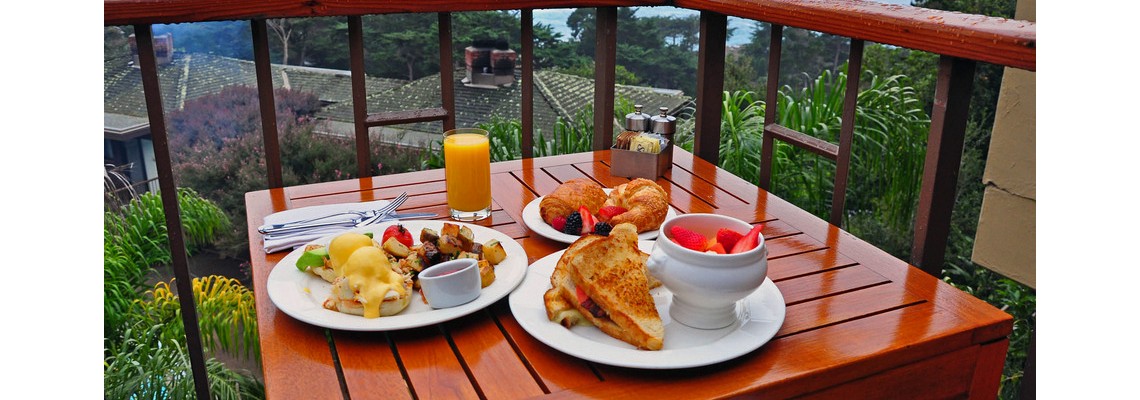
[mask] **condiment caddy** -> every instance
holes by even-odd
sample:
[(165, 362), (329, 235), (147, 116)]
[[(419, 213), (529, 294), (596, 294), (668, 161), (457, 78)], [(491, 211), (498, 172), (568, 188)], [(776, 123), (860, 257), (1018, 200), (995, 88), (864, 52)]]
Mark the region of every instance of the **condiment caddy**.
[(668, 115), (668, 107), (659, 107), (659, 115), (652, 117), (641, 111), (643, 106), (635, 104), (635, 111), (626, 115), (625, 129), (615, 139), (611, 152), (611, 175), (631, 178), (643, 178), (653, 180), (663, 175), (672, 167), (673, 137), (676, 130), (676, 118)]

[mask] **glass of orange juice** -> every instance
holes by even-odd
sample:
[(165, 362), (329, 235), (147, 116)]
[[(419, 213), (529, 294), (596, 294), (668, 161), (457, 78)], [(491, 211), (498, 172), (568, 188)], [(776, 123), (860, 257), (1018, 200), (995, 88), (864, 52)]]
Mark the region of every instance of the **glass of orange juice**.
[(488, 132), (477, 128), (457, 128), (444, 133), (443, 145), (447, 199), (451, 218), (461, 221), (475, 221), (490, 217), (491, 209), (490, 160)]

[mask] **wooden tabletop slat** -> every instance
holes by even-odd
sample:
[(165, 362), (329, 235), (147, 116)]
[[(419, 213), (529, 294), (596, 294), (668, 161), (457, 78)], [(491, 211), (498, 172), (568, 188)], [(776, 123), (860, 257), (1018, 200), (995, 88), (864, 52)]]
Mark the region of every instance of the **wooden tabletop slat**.
[(806, 235), (800, 234), (769, 239), (765, 238), (765, 243), (768, 248), (768, 257), (770, 261), (784, 257), (818, 250), (826, 247), (824, 244)]
[[(773, 340), (759, 349), (739, 358), (710, 366), (681, 370), (638, 370), (600, 365), (596, 366), (605, 378), (604, 382), (551, 393), (548, 399), (590, 398), (622, 399), (730, 397), (746, 393), (725, 388), (763, 387), (762, 395), (766, 398), (789, 398), (891, 369), (893, 365), (916, 362), (944, 352), (948, 349), (969, 347), (969, 336), (960, 334), (931, 340), (932, 332), (948, 330), (956, 323), (950, 318), (915, 318), (924, 315), (937, 314), (932, 305), (925, 303)], [(885, 327), (897, 328), (897, 335), (884, 334)], [(853, 363), (861, 368), (839, 368)]]
[(840, 293), (833, 296), (822, 297), (815, 300), (788, 305), (786, 319), (776, 336), (781, 337), (856, 318), (860, 318), (890, 310), (922, 303), (924, 300), (906, 291), (903, 286), (886, 284), (867, 287), (861, 290)]
[(574, 179), (587, 179), (595, 181), (591, 176), (578, 169), (573, 165), (560, 165), (556, 166), (551, 166), (542, 169), (559, 182), (565, 182)]
[[(441, 214), (436, 220), (447, 221), (446, 193), (442, 169), (250, 192), (246, 196), (250, 242), (266, 390), (268, 398), (342, 398), (341, 380), (351, 398), (522, 398), (526, 397), (691, 398), (747, 396), (784, 397), (890, 397), (903, 387), (908, 394), (937, 397), (990, 397), (995, 395), (1013, 318), (797, 207), (676, 147), (673, 168), (657, 181), (669, 194), (670, 204), (681, 213), (712, 212), (766, 225), (762, 232), (769, 250), (769, 274), (787, 303), (786, 319), (773, 339), (756, 350), (732, 360), (708, 366), (678, 370), (639, 370), (586, 362), (553, 349), (528, 334), (513, 317), (506, 299), (471, 315), (435, 326), (388, 332), (332, 332), (332, 351), (324, 329), (303, 323), (279, 312), (264, 292), (268, 273), (288, 252), (264, 254), (256, 227), (269, 213), (303, 206), (388, 199), (406, 190), (412, 196), (400, 211), (429, 211)], [(492, 164), (493, 216), (476, 224), (498, 230), (520, 242), (531, 264), (568, 246), (535, 234), (522, 222), (523, 207), (567, 179), (586, 177), (610, 188), (630, 180), (609, 175), (609, 150)]]
[[(284, 398), (313, 389), (315, 398), (340, 398), (340, 385), (336, 370), (326, 367), (332, 364), (332, 359), (323, 329), (294, 319), (283, 313), (270, 302), (266, 294), (266, 283), (271, 268), (253, 268), (253, 281), (263, 370), (270, 370), (275, 372), (264, 376), (266, 394), (270, 397)], [(266, 215), (272, 212), (272, 203), (268, 192), (263, 191), (246, 195), (254, 201), (246, 207), (249, 215)], [(250, 234), (251, 252), (264, 253), (255, 225)]]
[[(511, 399), (542, 395), (543, 391), (536, 381), (521, 379), (530, 375), (527, 367), (518, 356), (509, 342), (503, 340), (503, 333), (492, 319), (489, 311), (482, 311), (466, 317), (444, 323), (444, 329), (450, 334), (451, 338), (483, 396), (488, 399)], [(511, 384), (505, 386), (501, 381), (505, 377), (511, 377)]]
[[(427, 327), (389, 332), (389, 334), (395, 344), (398, 355), (406, 372), (413, 391), (418, 398), (442, 399), (469, 399), (478, 397), (476, 390), (446, 337), (438, 326)], [(360, 397), (370, 397), (370, 393), (362, 393)], [(383, 351), (383, 349), (372, 348), (376, 351)]]
[(538, 340), (525, 331), (514, 318), (507, 304), (500, 303), (492, 307), (500, 322), (512, 341), (525, 356), (525, 360), (539, 377), (548, 392), (554, 392), (580, 386), (599, 382), (600, 378), (593, 370), (588, 362), (553, 349)]
[(393, 399), (411, 399), (412, 395), (404, 379), (404, 374), (392, 352), (378, 352), (371, 349), (389, 346), (388, 336), (382, 332), (351, 332), (332, 330), (332, 336), (349, 393), (368, 393), (378, 398)]
[(786, 304), (790, 306), (802, 302), (820, 299), (831, 295), (885, 283), (890, 281), (885, 278), (866, 268), (857, 265), (781, 281), (776, 283), (784, 297)]
[(826, 271), (832, 269), (854, 265), (854, 261), (831, 249), (823, 248), (818, 250), (796, 254), (792, 256), (768, 260), (768, 277), (774, 281), (779, 281), (794, 277)]
[(595, 180), (601, 183), (604, 187), (612, 188), (630, 181), (630, 179), (625, 177), (611, 175), (608, 160), (604, 161), (595, 161), (573, 164), (577, 168), (581, 171), (590, 176)]

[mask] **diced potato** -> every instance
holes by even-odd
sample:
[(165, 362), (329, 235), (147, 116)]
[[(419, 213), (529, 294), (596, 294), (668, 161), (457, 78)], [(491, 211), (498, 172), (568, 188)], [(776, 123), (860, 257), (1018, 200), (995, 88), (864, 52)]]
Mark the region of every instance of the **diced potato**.
[(440, 232), (440, 236), (449, 236), (447, 235), (458, 237), (460, 228), (459, 225), (454, 224), (445, 222), (441, 231)]
[(506, 258), (506, 253), (500, 242), (496, 239), (492, 239), (483, 245), (483, 257), (493, 265), (499, 264), (502, 260)]
[(481, 280), (481, 287), (484, 288), (492, 284), (495, 279), (495, 275), (494, 268), (487, 260), (480, 260), (478, 264)]
[(448, 256), (458, 254), (462, 249), (460, 240), (455, 235), (442, 234), (438, 241), (438, 245), (439, 251)]
[(439, 233), (432, 229), (428, 228), (423, 228), (420, 235), (420, 243), (435, 243), (438, 239)]
[(422, 271), (425, 267), (421, 255), (417, 252), (413, 252), (409, 254), (409, 256), (401, 261), (406, 263), (410, 268), (413, 271), (417, 273)]
[(460, 240), (462, 251), (471, 251), (472, 247), (475, 242), (474, 234), (470, 228), (466, 226), (462, 226), (459, 230), (458, 239)]
[(482, 258), (477, 254), (464, 251), (461, 251), (456, 258), (459, 259), (466, 258), (470, 258), (478, 260)]
[(390, 237), (388, 240), (383, 243), (383, 249), (387, 252), (393, 256), (397, 258), (406, 258), (410, 253), (410, 249), (394, 237)]

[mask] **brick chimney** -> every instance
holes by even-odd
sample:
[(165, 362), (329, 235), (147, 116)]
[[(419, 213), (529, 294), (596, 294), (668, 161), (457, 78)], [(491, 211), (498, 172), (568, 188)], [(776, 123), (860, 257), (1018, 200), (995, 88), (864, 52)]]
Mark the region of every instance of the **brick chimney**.
[[(173, 57), (173, 38), (171, 33), (164, 34), (153, 36), (153, 43), (156, 60), (156, 65), (161, 66), (171, 64)], [(134, 67), (139, 68), (139, 62), (138, 49), (135, 35), (131, 34), (128, 39)]]
[(510, 49), (506, 40), (475, 39), (471, 45), (465, 49), (465, 58), (467, 75), (462, 81), (466, 86), (493, 89), (503, 86), (510, 86), (514, 80), (514, 72), (517, 55), (515, 51)]

